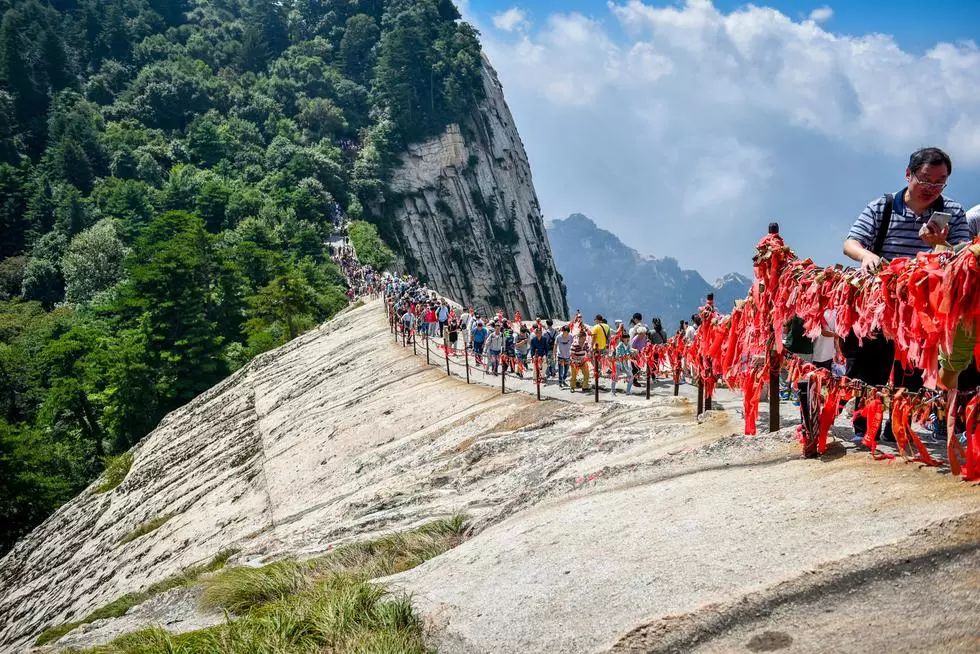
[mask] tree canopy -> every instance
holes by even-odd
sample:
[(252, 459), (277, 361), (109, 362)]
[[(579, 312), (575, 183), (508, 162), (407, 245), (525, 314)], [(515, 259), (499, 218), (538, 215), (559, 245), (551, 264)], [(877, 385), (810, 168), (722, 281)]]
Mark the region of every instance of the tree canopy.
[(0, 553), (101, 472), (104, 458), (130, 448), (165, 415), (265, 350), (275, 347), (340, 310), (346, 303), (344, 282), (323, 244), (345, 216), (360, 220), (350, 233), (366, 262), (384, 268), (395, 256), (375, 230), (390, 168), (407, 142), (432, 136), (467, 115), (483, 97), (480, 49), (476, 34), (448, 0), (0, 0), (0, 517), (8, 527), (0, 538)]

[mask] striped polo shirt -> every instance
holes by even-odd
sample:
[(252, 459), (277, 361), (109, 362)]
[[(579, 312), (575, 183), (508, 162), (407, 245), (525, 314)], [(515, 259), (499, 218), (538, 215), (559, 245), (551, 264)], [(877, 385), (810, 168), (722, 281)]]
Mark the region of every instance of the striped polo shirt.
[[(880, 256), (886, 259), (893, 259), (901, 257), (913, 257), (919, 252), (928, 251), (932, 248), (919, 237), (918, 232), (942, 201), (943, 211), (951, 215), (948, 240), (951, 245), (970, 240), (970, 235), (963, 207), (958, 203), (943, 196), (921, 215), (916, 215), (904, 202), (905, 187), (894, 196), (892, 214)], [(856, 240), (866, 249), (871, 250), (874, 246), (875, 238), (882, 220), (886, 198), (882, 196), (869, 203), (853, 225), (847, 238)]]

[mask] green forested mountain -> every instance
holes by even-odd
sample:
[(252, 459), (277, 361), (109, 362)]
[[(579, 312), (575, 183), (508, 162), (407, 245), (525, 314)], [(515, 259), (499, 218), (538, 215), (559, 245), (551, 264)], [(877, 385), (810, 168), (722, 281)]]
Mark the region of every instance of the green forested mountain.
[(375, 221), (388, 167), (407, 142), (431, 135), (470, 111), (482, 96), (479, 41), (448, 0), (0, 0), (0, 493), (0, 553), (101, 472), (109, 456), (123, 452), (155, 426), (160, 418), (261, 353), (345, 306), (343, 279), (322, 245), (341, 215)]

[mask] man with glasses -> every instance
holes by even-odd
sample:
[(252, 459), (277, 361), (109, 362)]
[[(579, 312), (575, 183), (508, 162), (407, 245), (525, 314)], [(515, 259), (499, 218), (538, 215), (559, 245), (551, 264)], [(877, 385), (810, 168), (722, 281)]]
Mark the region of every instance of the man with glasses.
[[(862, 269), (870, 273), (876, 272), (883, 259), (889, 260), (901, 257), (913, 257), (920, 252), (927, 252), (944, 243), (956, 244), (970, 240), (970, 235), (963, 206), (941, 195), (953, 168), (949, 156), (939, 148), (930, 147), (918, 150), (911, 155), (905, 175), (908, 185), (896, 194), (882, 196), (868, 204), (852, 227), (843, 245), (843, 253), (860, 263)], [(861, 344), (852, 332), (845, 338), (842, 348), (846, 361), (846, 376), (873, 385), (884, 385), (893, 372), (895, 386), (918, 390), (922, 387), (921, 371), (905, 371), (902, 366), (895, 364), (894, 344), (879, 333), (866, 337)], [(940, 229), (929, 220), (936, 211), (951, 215), (948, 224)], [(866, 426), (863, 417), (854, 420), (855, 435), (852, 441), (861, 443)], [(884, 426), (882, 438), (892, 440), (890, 419)]]
[[(905, 177), (909, 185), (892, 197), (890, 217), (883, 235), (880, 233), (890, 195), (879, 197), (866, 207), (852, 227), (844, 244), (843, 253), (861, 264), (862, 269), (873, 272), (878, 266), (882, 258), (914, 257), (916, 253), (928, 251), (937, 245), (948, 242), (953, 245), (969, 240), (970, 236), (963, 208), (960, 204), (942, 196), (942, 192), (952, 171), (950, 156), (938, 148), (919, 149), (911, 155)], [(935, 230), (929, 221), (935, 211), (948, 213), (952, 217), (944, 230)]]

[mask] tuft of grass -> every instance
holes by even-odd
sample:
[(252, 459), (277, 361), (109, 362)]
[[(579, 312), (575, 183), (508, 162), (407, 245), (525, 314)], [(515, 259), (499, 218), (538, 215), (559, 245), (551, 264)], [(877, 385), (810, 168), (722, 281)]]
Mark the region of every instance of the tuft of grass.
[(204, 574), (214, 572), (222, 568), (230, 557), (237, 553), (238, 549), (226, 549), (220, 551), (207, 563), (186, 568), (179, 573), (150, 585), (146, 590), (133, 593), (128, 593), (105, 605), (96, 609), (79, 621), (66, 623), (49, 628), (42, 632), (34, 644), (39, 646), (55, 641), (82, 624), (87, 624), (100, 619), (120, 617), (133, 607), (142, 603), (154, 596), (174, 588), (187, 586), (195, 582)]
[(78, 622), (70, 622), (45, 629), (38, 637), (35, 642), (35, 646), (42, 646), (48, 643), (55, 641), (82, 624), (84, 623), (80, 621)]
[(308, 587), (313, 582), (309, 573), (309, 565), (288, 560), (276, 562), (259, 568), (238, 567), (229, 569), (211, 579), (206, 581), (201, 602), (206, 609), (221, 608), (237, 614), (241, 614), (259, 605), (284, 598)]
[(370, 579), (409, 569), (460, 544), (468, 525), (463, 515), (431, 522), (411, 531), (344, 546), (324, 556), (304, 562), (285, 560), (257, 568), (230, 568), (204, 580), (203, 604), (209, 608), (222, 608), (230, 613), (227, 623), (174, 636), (159, 628), (144, 629), (121, 637), (104, 646), (84, 651), (90, 654), (246, 654), (261, 652), (288, 654), (313, 654), (321, 652), (344, 654), (430, 654), (423, 641), (423, 625), (407, 596), (391, 596), (384, 588), (370, 583)]
[(104, 458), (104, 469), (102, 482), (93, 490), (97, 494), (105, 493), (117, 487), (123, 482), (129, 471), (133, 462), (133, 453), (129, 451), (117, 456), (112, 456)]
[(89, 654), (211, 654), (215, 652), (226, 654), (252, 654), (256, 652), (291, 654), (312, 654), (322, 652), (341, 654), (367, 653), (386, 654), (429, 654), (423, 642), (422, 621), (415, 615), (408, 597), (391, 597), (382, 589), (350, 576), (337, 575), (322, 580), (291, 596), (265, 604), (234, 620), (201, 630), (175, 635), (156, 627), (121, 636), (107, 645), (85, 650)]
[(157, 516), (138, 525), (131, 531), (122, 537), (119, 542), (122, 544), (128, 543), (157, 529), (169, 520), (174, 514), (168, 513)]

